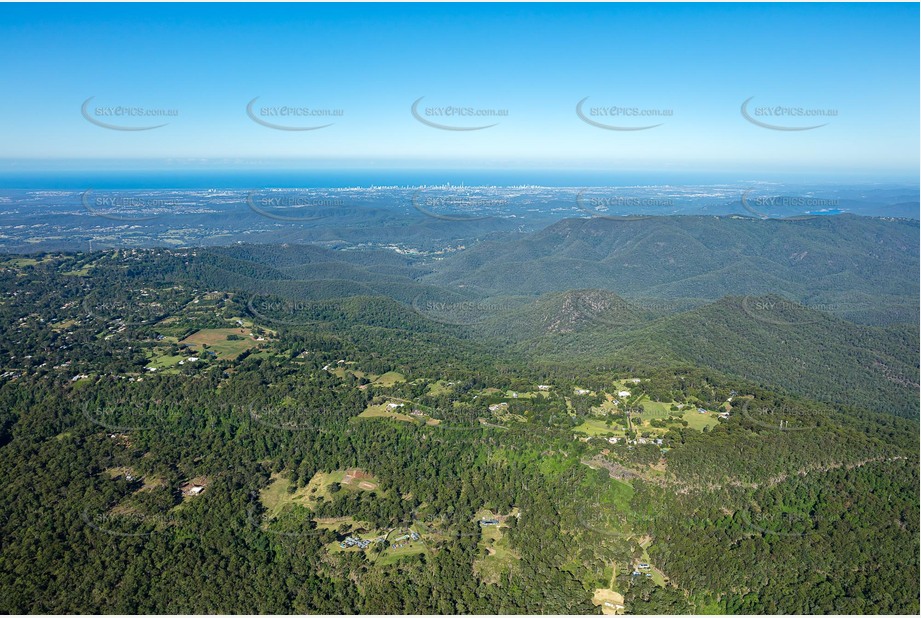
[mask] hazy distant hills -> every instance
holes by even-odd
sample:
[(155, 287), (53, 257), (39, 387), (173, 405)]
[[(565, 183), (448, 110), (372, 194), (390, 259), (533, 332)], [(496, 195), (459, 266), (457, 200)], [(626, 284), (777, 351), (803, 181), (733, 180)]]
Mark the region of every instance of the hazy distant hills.
[(760, 295), (774, 293), (856, 321), (879, 324), (917, 319), (919, 226), (917, 221), (873, 219), (846, 215), (793, 221), (755, 219), (743, 217), (667, 217), (622, 221), (600, 218), (563, 220), (541, 231), (514, 240), (486, 242), (443, 260), (425, 280), (451, 289), (462, 286), (485, 295), (529, 295), (583, 288), (607, 289), (626, 297), (714, 300), (729, 295)]
[(384, 250), (340, 251), (309, 245), (246, 245), (201, 249), (195, 259), (186, 262), (183, 268), (200, 283), (216, 289), (231, 289), (243, 291), (262, 297), (276, 296), (293, 300), (314, 301), (348, 298), (354, 296), (379, 296), (391, 298), (405, 305), (412, 305), (414, 301), (436, 298), (442, 301), (458, 302), (467, 299), (472, 295), (442, 289), (421, 280), (431, 269), (408, 257)]
[[(655, 314), (671, 313), (727, 296), (776, 294), (818, 310), (863, 323), (876, 324), (915, 322), (918, 314), (919, 232), (918, 221), (877, 219), (849, 216), (821, 217), (796, 221), (762, 220), (738, 217), (680, 217), (618, 221), (600, 218), (564, 220), (532, 234), (517, 234), (500, 241), (485, 241), (463, 251), (435, 258), (406, 255), (387, 250), (336, 251), (312, 245), (243, 245), (206, 249), (207, 260), (195, 260), (197, 268), (213, 267), (211, 276), (235, 281), (282, 282), (335, 281), (350, 282), (354, 293), (386, 295), (408, 303), (418, 299), (449, 300), (521, 297), (532, 298), (548, 293), (582, 289), (609, 290)], [(346, 288), (309, 294), (312, 298), (348, 296)]]
[[(0, 224), (7, 232), (0, 237), (0, 250), (12, 253), (85, 250), (91, 246), (95, 248), (180, 246), (185, 247), (223, 246), (239, 244), (312, 244), (333, 248), (359, 248), (397, 246), (424, 252), (442, 250), (446, 247), (468, 246), (482, 239), (540, 229), (560, 218), (554, 211), (528, 212), (528, 216), (492, 216), (447, 219), (425, 214), (413, 207), (409, 196), (401, 194), (358, 199), (340, 198), (320, 193), (277, 193), (292, 199), (327, 200), (337, 205), (284, 209), (260, 206), (258, 198), (248, 198), (246, 190), (212, 195), (197, 191), (156, 191), (102, 192), (92, 197), (118, 199), (141, 204), (133, 210), (86, 208), (78, 191), (50, 196), (14, 194), (0, 190), (0, 204), (4, 204)], [(156, 201), (172, 204), (158, 209), (145, 209), (144, 205)]]

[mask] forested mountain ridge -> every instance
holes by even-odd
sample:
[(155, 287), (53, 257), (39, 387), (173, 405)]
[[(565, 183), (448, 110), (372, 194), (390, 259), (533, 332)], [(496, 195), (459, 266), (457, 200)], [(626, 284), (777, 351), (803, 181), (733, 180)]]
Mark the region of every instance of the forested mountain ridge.
[(917, 322), (919, 286), (917, 279), (919, 224), (916, 220), (838, 215), (795, 220), (762, 220), (738, 216), (677, 216), (627, 220), (600, 218), (564, 219), (538, 232), (512, 234), (439, 256), (400, 255), (388, 250), (338, 251), (305, 245), (240, 245), (206, 248), (192, 266), (203, 269), (208, 265), (239, 278), (352, 282), (407, 303), (420, 294), (458, 300), (498, 297), (535, 297), (543, 293), (587, 289), (609, 290), (628, 300), (664, 301), (658, 304), (672, 311), (728, 296), (777, 294), (791, 301), (853, 321), (879, 325)]
[(919, 376), (916, 356), (919, 347), (918, 328), (914, 324), (877, 327), (860, 325), (800, 306), (776, 295), (725, 298), (695, 308), (658, 317), (656, 313), (679, 306), (665, 301), (631, 301), (602, 290), (577, 290), (548, 296), (494, 316), (479, 327), (481, 332), (498, 338), (523, 353), (553, 360), (624, 363), (642, 361), (651, 364), (683, 362), (706, 367), (808, 397), (917, 418)]
[(735, 216), (713, 217), (684, 216), (623, 220), (599, 218), (563, 220), (545, 229), (516, 240), (485, 242), (443, 260), (426, 280), (452, 289), (460, 284), (486, 295), (526, 295), (586, 288), (608, 289), (622, 296), (676, 300), (715, 300), (724, 296), (775, 294), (853, 320), (871, 323), (916, 322), (918, 312), (919, 228), (917, 220), (877, 219), (844, 215), (793, 221), (756, 219)]
[[(226, 250), (153, 250), (4, 258), (0, 271), (5, 296), (0, 304), (0, 535), (0, 609), (7, 612), (598, 613), (614, 598), (630, 613), (745, 612), (918, 612), (917, 421), (841, 403), (814, 401), (733, 367), (708, 369), (730, 351), (701, 341), (726, 328), (736, 345), (774, 345), (777, 337), (829, 337), (831, 351), (847, 363), (847, 334), (862, 333), (861, 346), (903, 335), (898, 328), (866, 328), (768, 298), (734, 297), (680, 311), (625, 300), (607, 291), (580, 290), (536, 299), (476, 300), (426, 284), (406, 302), (381, 293), (343, 294), (333, 269), (308, 269), (340, 261), (324, 251), (240, 247)], [(894, 375), (911, 378), (905, 341), (890, 344)], [(392, 274), (416, 285), (415, 269), (429, 267), (400, 257)], [(342, 259), (359, 268), (368, 255)], [(795, 328), (770, 322), (800, 319)]]

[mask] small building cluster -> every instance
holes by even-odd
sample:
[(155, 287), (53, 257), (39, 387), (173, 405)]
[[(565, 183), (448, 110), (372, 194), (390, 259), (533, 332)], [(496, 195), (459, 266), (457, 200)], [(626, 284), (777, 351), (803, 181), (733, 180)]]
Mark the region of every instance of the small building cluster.
[(635, 439), (631, 439), (624, 437), (619, 437), (613, 436), (607, 438), (607, 442), (611, 444), (616, 444), (623, 440), (628, 444), (637, 445), (635, 444), (643, 445), (650, 444), (661, 445), (665, 442), (663, 438), (653, 438), (639, 437)]
[(417, 541), (420, 539), (420, 535), (414, 531), (409, 531), (409, 533), (402, 535), (394, 540), (391, 546), (392, 548), (397, 549), (401, 548), (405, 546), (412, 541)]
[(383, 542), (384, 538), (382, 537), (371, 540), (367, 540), (356, 537), (349, 536), (340, 543), (340, 547), (344, 549), (353, 547), (357, 547), (363, 550), (368, 548), (373, 542)]
[(631, 575), (635, 577), (640, 576), (652, 577), (652, 575), (649, 571), (650, 565), (646, 563), (639, 563), (636, 568)]
[(182, 487), (181, 492), (184, 496), (188, 497), (197, 496), (201, 494), (205, 489), (204, 485), (192, 483), (193, 484), (188, 484)]

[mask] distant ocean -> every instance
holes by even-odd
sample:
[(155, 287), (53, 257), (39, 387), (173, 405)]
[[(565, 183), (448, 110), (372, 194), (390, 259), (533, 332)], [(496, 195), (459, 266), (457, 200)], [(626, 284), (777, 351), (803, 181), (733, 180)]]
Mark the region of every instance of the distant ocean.
[[(555, 187), (712, 184), (736, 184), (752, 180), (753, 175), (743, 173), (723, 174), (680, 172), (649, 173), (618, 170), (604, 171), (541, 170), (537, 169), (461, 169), (413, 170), (409, 169), (277, 170), (251, 168), (247, 169), (192, 169), (161, 171), (34, 171), (14, 172), (8, 169), (0, 171), (0, 189), (63, 190), (110, 189), (199, 189), (302, 188), (441, 185), (494, 186), (537, 185)], [(760, 180), (781, 180), (781, 176), (759, 175)]]

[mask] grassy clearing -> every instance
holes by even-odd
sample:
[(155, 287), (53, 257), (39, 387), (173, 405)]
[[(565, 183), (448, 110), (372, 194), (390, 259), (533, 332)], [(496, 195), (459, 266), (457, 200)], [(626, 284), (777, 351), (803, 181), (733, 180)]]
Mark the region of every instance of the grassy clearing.
[(364, 378), (372, 382), (378, 378), (377, 374), (363, 372), (363, 371), (351, 368), (344, 365), (339, 365), (336, 367), (330, 369), (330, 373), (342, 379), (343, 379), (350, 374), (358, 379)]
[(574, 429), (575, 432), (583, 433), (591, 436), (600, 437), (618, 436), (622, 437), (626, 435), (624, 427), (613, 422), (609, 427), (603, 420), (595, 419), (588, 419)]
[(508, 390), (505, 393), (504, 397), (508, 399), (532, 399), (538, 396), (544, 396), (548, 395), (544, 392), (539, 392), (517, 391)]
[(639, 417), (645, 420), (649, 420), (668, 417), (671, 413), (677, 413), (670, 409), (674, 402), (669, 403), (654, 401), (645, 398), (640, 402), (644, 409), (644, 412)]
[(404, 375), (400, 373), (392, 371), (389, 371), (372, 380), (372, 386), (379, 387), (391, 387), (399, 383), (405, 382), (406, 380)]
[(0, 265), (10, 267), (15, 267), (20, 268), (28, 266), (33, 266), (42, 262), (34, 258), (12, 258), (5, 261)]
[(404, 557), (427, 553), (425, 545), (420, 542), (412, 542), (406, 546), (396, 549), (388, 548), (381, 552), (375, 560), (375, 563), (382, 565), (390, 565), (399, 561)]
[(179, 487), (180, 492), (182, 493), (183, 503), (189, 500), (196, 499), (196, 497), (200, 496), (202, 490), (206, 491), (211, 482), (209, 478), (205, 476), (199, 476), (188, 480)]
[(277, 358), (283, 358), (282, 356), (270, 350), (266, 349), (267, 350), (262, 350), (252, 353), (248, 358), (258, 359)]
[(404, 557), (427, 553), (427, 549), (423, 539), (414, 541), (410, 538), (404, 538), (410, 533), (410, 529), (396, 529), (389, 532), (387, 536), (389, 546), (377, 556), (375, 562), (384, 565), (396, 563)]
[(634, 494), (634, 490), (632, 486), (625, 482), (614, 479), (610, 479), (604, 491), (599, 497), (599, 503), (606, 507), (621, 512), (628, 512), (632, 509), (630, 505)]
[(709, 411), (703, 414), (699, 413), (694, 406), (686, 406), (683, 411), (677, 411), (670, 409), (675, 403), (661, 402), (644, 399), (640, 402), (644, 409), (644, 413), (631, 415), (632, 421), (635, 427), (640, 428), (645, 432), (663, 436), (668, 430), (664, 428), (657, 428), (649, 426), (649, 421), (657, 419), (666, 419), (670, 416), (675, 415), (688, 423), (688, 428), (700, 431), (707, 427), (713, 427), (719, 422), (716, 414)]
[[(520, 557), (511, 547), (505, 534), (503, 524), (497, 525), (481, 526), (481, 537), (478, 545), (486, 553), (473, 562), (473, 573), (486, 583), (497, 583), (503, 573), (515, 567)], [(478, 513), (478, 519), (497, 517), (490, 512), (485, 510)]]
[(154, 352), (151, 357), (151, 359), (147, 366), (150, 368), (162, 369), (171, 368), (177, 366), (180, 361), (184, 360), (188, 356), (176, 355), (171, 355), (160, 352)]
[[(338, 483), (341, 491), (374, 491), (378, 489), (379, 482), (374, 476), (360, 469), (351, 469), (328, 472), (317, 472), (305, 486), (293, 491), (291, 481), (281, 473), (273, 473), (270, 482), (260, 493), (260, 501), (267, 510), (268, 518), (272, 519), (277, 518), (288, 505), (300, 505), (312, 511), (318, 502), (332, 500), (333, 495), (330, 489), (331, 484)], [(349, 518), (335, 518), (326, 522), (330, 527), (337, 528), (343, 523), (354, 525), (360, 524)]]
[[(219, 359), (233, 360), (246, 350), (260, 345), (251, 335), (251, 330), (244, 328), (224, 328), (222, 329), (202, 329), (183, 339), (180, 343), (201, 351), (206, 349), (215, 353)], [(240, 338), (235, 340), (227, 339), (231, 334)]]
[(237, 316), (229, 318), (228, 317), (228, 321), (235, 325), (239, 328), (240, 327), (246, 328), (248, 329), (254, 327), (254, 322), (249, 318), (245, 316)]
[(666, 583), (666, 579), (663, 573), (652, 565), (648, 552), (649, 541), (642, 544), (643, 551), (641, 561), (650, 565), (650, 568), (642, 571), (650, 574), (653, 582), (656, 586), (664, 587)]
[(682, 417), (687, 422), (689, 428), (701, 431), (706, 427), (711, 427), (716, 426), (719, 422), (718, 418), (715, 413), (709, 412), (702, 414), (695, 410), (691, 410), (684, 413)]
[(354, 468), (343, 471), (338, 471), (332, 474), (337, 476), (342, 473), (341, 479), (334, 481), (341, 484), (343, 488), (354, 490), (373, 491), (377, 489), (379, 485), (378, 479), (369, 473), (357, 468)]
[(633, 382), (639, 378), (625, 378), (625, 379), (613, 381), (613, 384), (617, 391), (623, 390), (627, 390), (629, 391), (636, 386), (639, 382)]
[[(583, 491), (589, 491), (594, 492), (595, 502), (591, 511), (586, 513), (584, 523), (588, 528), (601, 532), (624, 537), (639, 537), (646, 532), (642, 527), (636, 528), (631, 522), (638, 519), (638, 515), (633, 509), (631, 505), (635, 490), (629, 483), (611, 478), (605, 480), (600, 485), (593, 479), (586, 477), (583, 483)], [(589, 467), (596, 470), (600, 468), (586, 462)]]
[[(654, 401), (642, 396), (635, 402), (643, 406), (644, 411), (640, 414), (634, 413), (630, 415), (634, 427), (646, 433), (660, 435), (667, 433), (668, 429), (650, 426), (650, 421), (658, 419), (667, 419), (674, 414), (687, 422), (689, 429), (702, 430), (706, 427), (713, 427), (719, 423), (716, 413), (710, 412), (700, 415), (693, 406), (685, 407), (685, 412), (677, 411), (670, 409), (677, 403)], [(574, 430), (594, 436), (624, 435), (623, 429), (614, 431), (607, 429), (603, 421), (594, 419), (589, 419)], [(618, 412), (618, 408), (612, 404), (609, 399), (592, 410), (601, 415)], [(629, 390), (631, 386), (636, 386), (631, 383), (615, 382), (615, 387), (621, 390)]]
[(92, 376), (88, 377), (80, 378), (78, 380), (70, 382), (71, 388), (72, 390), (77, 391), (87, 387), (91, 384), (93, 380)]
[(85, 266), (81, 268), (74, 270), (62, 272), (61, 274), (65, 276), (81, 276), (79, 277), (89, 276), (91, 273), (91, 266)]
[(342, 516), (344, 517), (322, 518), (314, 518), (314, 520), (318, 529), (337, 530), (343, 526), (345, 526), (351, 529), (358, 528), (369, 528), (372, 526), (367, 522), (359, 521), (350, 516)]
[(613, 615), (622, 612), (622, 607), (624, 603), (623, 595), (608, 588), (600, 588), (595, 590), (592, 600), (595, 605), (601, 607), (602, 613), (606, 615)]
[(654, 584), (661, 587), (664, 587), (666, 583), (665, 575), (657, 569), (653, 568), (651, 570), (652, 577), (651, 578)]
[(332, 483), (340, 484), (340, 490), (357, 491), (374, 491), (378, 489), (379, 481), (372, 475), (360, 469), (354, 468), (346, 470), (338, 470), (330, 472), (317, 472), (304, 489), (309, 497), (324, 500), (333, 499), (329, 487)]
[(59, 332), (70, 328), (77, 322), (74, 320), (67, 320), (60, 322), (51, 324), (51, 328), (57, 332)]
[(143, 477), (143, 485), (138, 492), (151, 491), (158, 489), (167, 487), (167, 483), (165, 479), (155, 476), (148, 477)]
[(261, 490), (260, 495), (260, 501), (267, 511), (268, 517), (273, 519), (277, 517), (287, 505), (299, 503), (309, 508), (310, 506), (307, 500), (307, 493), (305, 488), (293, 493), (289, 491), (291, 484), (290, 480), (278, 473), (272, 473), (270, 484)]
[(435, 382), (428, 385), (427, 395), (437, 396), (451, 393), (453, 390), (453, 386), (449, 385), (445, 380), (439, 380)]
[(116, 479), (120, 477), (127, 477), (128, 475), (137, 476), (134, 472), (130, 467), (111, 467), (104, 470), (103, 473), (110, 479)]
[[(401, 528), (386, 530), (373, 529), (362, 522), (357, 522), (348, 535), (356, 538), (373, 541), (367, 549), (362, 549), (358, 547), (342, 547), (339, 542), (332, 542), (325, 547), (329, 554), (363, 552), (369, 561), (382, 565), (390, 565), (398, 562), (405, 557), (428, 553), (428, 549), (423, 539), (411, 540), (410, 535), (411, 529)], [(386, 547), (376, 542), (383, 537), (387, 540)], [(343, 523), (336, 523), (335, 528), (339, 527)]]
[(610, 395), (607, 395), (608, 398), (599, 405), (592, 408), (592, 412), (604, 416), (611, 414), (617, 414), (620, 412), (618, 406), (614, 404)]
[(387, 418), (403, 422), (416, 422), (413, 418), (397, 410), (403, 410), (406, 406), (402, 408), (388, 408), (386, 402), (385, 404), (369, 405), (363, 412), (359, 414), (357, 418)]

